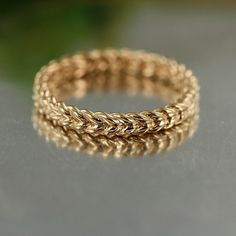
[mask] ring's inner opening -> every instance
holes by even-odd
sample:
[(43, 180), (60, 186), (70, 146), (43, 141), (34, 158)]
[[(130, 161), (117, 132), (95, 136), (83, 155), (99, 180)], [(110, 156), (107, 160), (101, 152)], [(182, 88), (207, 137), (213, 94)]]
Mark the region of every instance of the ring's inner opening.
[(85, 69), (78, 64), (73, 64), (69, 63), (63, 64), (53, 71), (48, 82), (49, 87), (55, 97), (60, 101), (68, 101), (69, 99), (80, 98), (84, 97), (86, 94), (94, 92), (117, 93), (121, 94), (126, 93), (129, 95), (143, 95), (150, 98), (156, 98), (169, 103), (177, 100), (181, 96), (184, 87), (186, 87), (186, 80), (183, 76), (177, 79), (173, 75), (173, 71), (170, 70), (170, 66), (165, 64), (158, 66), (152, 74), (148, 70), (140, 69), (133, 73), (128, 73), (125, 65), (119, 70), (113, 70), (105, 67), (105, 69), (98, 65), (91, 70)]
[(89, 96), (85, 96), (79, 99), (75, 98), (70, 98), (65, 101), (65, 105), (72, 105), (80, 108), (81, 109), (86, 109), (94, 111), (104, 111), (112, 113), (113, 112), (140, 112), (144, 110), (152, 110), (158, 107), (162, 107), (167, 104), (162, 100), (151, 97), (144, 97), (139, 94), (135, 95), (122, 92), (115, 93), (111, 92), (107, 92), (103, 93), (94, 92), (89, 94)]

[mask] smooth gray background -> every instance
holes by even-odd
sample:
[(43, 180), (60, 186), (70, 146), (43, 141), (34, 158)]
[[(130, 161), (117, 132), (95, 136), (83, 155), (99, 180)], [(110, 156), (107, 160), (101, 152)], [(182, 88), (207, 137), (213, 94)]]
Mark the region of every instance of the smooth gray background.
[[(198, 76), (201, 87), (200, 126), (193, 138), (174, 150), (151, 158), (129, 159), (117, 160), (113, 158), (103, 159), (56, 148), (54, 144), (48, 143), (33, 130), (31, 121), (32, 97), (31, 91), (26, 90), (2, 78), (0, 82), (0, 230), (0, 236), (36, 236), (89, 235), (106, 236), (110, 235), (149, 236), (157, 235), (174, 236), (196, 236), (200, 235), (229, 236), (236, 236), (236, 85), (236, 13), (224, 11), (157, 11), (149, 7), (142, 7), (133, 13), (122, 30), (117, 47), (129, 47), (161, 53), (185, 63)], [(156, 104), (152, 101), (148, 102), (143, 98), (129, 99), (126, 103), (126, 97), (116, 96), (110, 99), (89, 97), (81, 103), (89, 108), (109, 111), (118, 110), (122, 111), (139, 110)]]

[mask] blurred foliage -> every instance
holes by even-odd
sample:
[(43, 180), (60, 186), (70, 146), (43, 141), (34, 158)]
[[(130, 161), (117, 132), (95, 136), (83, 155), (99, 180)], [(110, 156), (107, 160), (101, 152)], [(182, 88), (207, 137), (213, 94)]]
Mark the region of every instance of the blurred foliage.
[(23, 0), (24, 4), (16, 3), (10, 11), (7, 3), (1, 8), (0, 25), (0, 69), (1, 77), (6, 77), (14, 80), (26, 85), (27, 84), (31, 85), (33, 81), (33, 77), (37, 70), (48, 61), (52, 59), (60, 56), (66, 53), (71, 53), (77, 50), (86, 49), (90, 47), (105, 47), (111, 45), (106, 42), (114, 42), (119, 16), (124, 12), (124, 8), (119, 5), (119, 7), (107, 4), (80, 4), (69, 1), (68, 2), (52, 1), (42, 3)]

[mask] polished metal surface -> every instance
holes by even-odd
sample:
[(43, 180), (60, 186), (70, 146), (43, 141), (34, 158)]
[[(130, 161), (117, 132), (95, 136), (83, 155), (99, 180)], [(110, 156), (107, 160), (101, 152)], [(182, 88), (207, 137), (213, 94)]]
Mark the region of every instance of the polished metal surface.
[[(198, 77), (201, 88), (200, 95), (200, 123), (198, 129), (192, 138), (172, 151), (143, 158), (128, 158), (120, 159), (95, 157), (59, 148), (52, 143), (48, 143), (33, 129), (31, 120), (32, 104), (32, 94), (30, 86), (21, 86), (19, 82), (9, 80), (0, 67), (0, 192), (0, 235), (34, 236), (91, 235), (109, 235), (150, 236), (154, 235), (183, 236), (207, 235), (211, 236), (234, 236), (236, 232), (236, 143), (236, 81), (235, 74), (236, 62), (235, 58), (236, 46), (236, 12), (180, 11), (160, 10), (145, 6), (135, 9), (123, 23), (116, 42), (109, 41), (109, 46), (137, 48), (160, 53), (186, 63)], [(87, 96), (79, 105), (95, 110), (118, 111), (141, 110), (156, 106), (156, 101), (138, 97), (134, 99), (121, 95), (111, 96), (105, 97)], [(90, 42), (88, 47), (97, 47), (96, 43)], [(83, 49), (78, 45), (76, 49)]]

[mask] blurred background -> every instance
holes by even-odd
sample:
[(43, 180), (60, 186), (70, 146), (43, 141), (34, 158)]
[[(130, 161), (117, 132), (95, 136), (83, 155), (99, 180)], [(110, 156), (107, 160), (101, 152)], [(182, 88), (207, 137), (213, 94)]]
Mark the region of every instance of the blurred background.
[[(187, 51), (194, 54), (199, 50), (197, 42), (202, 41), (202, 54), (210, 50), (217, 50), (216, 38), (220, 37), (220, 44), (226, 37), (230, 44), (234, 43), (236, 29), (231, 20), (235, 15), (236, 0), (213, 0), (189, 1), (185, 0), (173, 1), (169, 0), (149, 1), (76, 1), (72, 0), (62, 1), (36, 1), (24, 0), (15, 2), (6, 1), (1, 4), (0, 13), (0, 69), (1, 77), (23, 86), (31, 87), (35, 73), (39, 68), (51, 59), (80, 50), (87, 50), (93, 48), (116, 47), (126, 47), (156, 51), (165, 54), (183, 59), (181, 52)], [(190, 35), (189, 30), (193, 30), (194, 34)], [(228, 29), (230, 34), (224, 35)], [(224, 25), (227, 20), (228, 24)]]
[[(51, 1), (37, 1), (23, 0), (1, 2), (0, 11), (0, 236), (62, 236), (66, 235), (129, 236), (206, 236), (236, 236), (236, 146), (235, 106), (236, 102), (236, 0), (200, 0), (118, 1)], [(193, 138), (174, 150), (151, 158), (129, 159), (117, 160), (113, 158), (102, 159), (58, 148), (54, 144), (48, 143), (33, 129), (31, 120), (32, 106), (32, 87), (35, 73), (50, 60), (79, 51), (106, 47), (140, 49), (159, 53), (183, 63), (195, 73), (201, 86), (200, 97), (200, 125)], [(142, 110), (157, 107), (158, 101), (141, 97), (109, 96), (98, 97), (87, 96), (79, 105), (93, 110), (118, 111)]]

